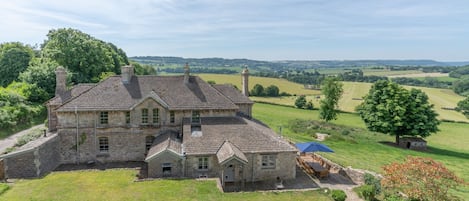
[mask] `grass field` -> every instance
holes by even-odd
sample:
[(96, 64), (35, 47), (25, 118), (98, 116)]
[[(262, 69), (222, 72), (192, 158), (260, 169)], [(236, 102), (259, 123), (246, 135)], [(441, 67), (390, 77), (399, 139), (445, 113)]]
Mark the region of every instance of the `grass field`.
[(327, 195), (323, 194), (319, 191), (284, 192), (280, 193), (256, 192), (230, 193), (223, 193), (219, 191), (214, 180), (206, 180), (198, 181), (193, 179), (181, 180), (157, 180), (141, 182), (134, 182), (136, 170), (113, 169), (102, 171), (86, 171), (56, 172), (52, 173), (41, 179), (23, 180), (16, 182), (11, 189), (0, 196), (0, 200), (9, 201), (40, 200), (45, 200), (50, 201), (55, 200), (59, 201), (66, 200), (74, 201), (89, 200), (108, 200), (113, 201), (142, 200), (167, 200), (171, 201), (198, 200), (202, 201), (211, 200), (215, 201), (224, 200), (267, 200), (271, 201), (296, 200), (306, 200), (311, 199), (323, 201), (328, 201), (333, 200)]
[[(379, 142), (394, 142), (394, 137), (382, 134), (366, 131), (364, 123), (357, 114), (341, 113), (337, 120), (332, 121), (333, 124), (342, 125), (351, 128), (347, 130), (359, 129), (354, 133), (346, 136), (339, 134), (330, 140), (326, 140), (324, 143), (331, 147), (336, 153), (322, 153), (320, 154), (343, 166), (351, 166), (355, 168), (365, 169), (380, 172), (383, 165), (396, 161), (402, 161), (408, 155), (414, 156), (429, 157), (441, 162), (460, 177), (469, 182), (469, 171), (466, 170), (469, 165), (469, 132), (469, 124), (461, 123), (450, 123), (444, 122), (439, 127), (441, 131), (427, 138), (429, 148), (427, 152), (421, 152), (396, 148)], [(303, 110), (287, 107), (256, 103), (253, 110), (254, 117), (262, 121), (278, 132), (280, 127), (282, 127), (282, 135), (287, 138), (295, 142), (301, 142), (314, 140), (311, 135), (303, 133), (295, 133), (288, 128), (288, 122), (293, 119), (317, 120), (319, 115), (317, 110)], [(455, 193), (469, 200), (469, 185), (468, 187), (459, 190)], [(329, 132), (338, 132), (332, 130)]]
[[(469, 122), (469, 121), (465, 116), (458, 112), (453, 110), (441, 109), (444, 108), (455, 108), (458, 102), (464, 98), (456, 94), (451, 90), (447, 89), (443, 89), (420, 87), (415, 87), (405, 86), (406, 89), (415, 88), (420, 89), (426, 93), (429, 97), (430, 103), (434, 104), (434, 109), (439, 115), (439, 119), (449, 120), (454, 121)], [(251, 89), (255, 84), (260, 84), (266, 87), (273, 84), (278, 86), (280, 90), (293, 94), (302, 94), (307, 95), (307, 99), (312, 101), (315, 108), (319, 108), (319, 102), (315, 97), (321, 93), (319, 90), (314, 90), (304, 89), (303, 85), (297, 84), (283, 79), (256, 77), (250, 76), (250, 85)], [(372, 83), (350, 82), (343, 82), (344, 86), (343, 85), (344, 92), (341, 99), (339, 101), (339, 109), (346, 112), (355, 112), (355, 107), (363, 101), (359, 100), (366, 95), (371, 87)], [(240, 75), (229, 75), (207, 74), (199, 74), (200, 77), (205, 80), (212, 80), (219, 84), (224, 83), (229, 83), (235, 85), (241, 90), (241, 79)], [(264, 97), (251, 97), (251, 99), (255, 101), (271, 103), (283, 105), (293, 106), (295, 101), (296, 97), (292, 96), (293, 97), (282, 97), (278, 98)]]
[[(250, 91), (255, 84), (261, 84), (265, 88), (273, 84), (280, 88), (280, 92), (285, 92), (298, 95), (305, 94), (303, 95), (319, 94), (320, 92), (316, 90), (305, 89), (303, 85), (291, 82), (288, 81), (288, 80), (276, 78), (259, 77), (249, 76), (249, 87)], [(198, 76), (207, 81), (214, 81), (218, 84), (231, 84), (235, 85), (239, 89), (243, 88), (242, 87), (241, 75), (237, 75), (215, 74), (197, 74)]]
[(366, 69), (366, 68), (362, 70), (365, 76), (372, 76), (370, 75), (379, 76), (390, 76), (403, 75), (414, 74), (418, 74), (422, 73), (422, 71), (414, 70), (408, 70), (394, 71), (383, 69)]

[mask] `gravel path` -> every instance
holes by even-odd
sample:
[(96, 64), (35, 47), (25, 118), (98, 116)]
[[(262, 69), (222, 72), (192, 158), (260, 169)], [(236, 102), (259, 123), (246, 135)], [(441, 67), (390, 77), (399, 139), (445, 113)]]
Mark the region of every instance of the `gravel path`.
[(4, 152), (7, 148), (13, 147), (16, 143), (18, 138), (29, 133), (31, 130), (38, 129), (45, 129), (44, 123), (39, 125), (37, 125), (25, 130), (19, 132), (8, 137), (4, 139), (0, 140), (0, 154)]

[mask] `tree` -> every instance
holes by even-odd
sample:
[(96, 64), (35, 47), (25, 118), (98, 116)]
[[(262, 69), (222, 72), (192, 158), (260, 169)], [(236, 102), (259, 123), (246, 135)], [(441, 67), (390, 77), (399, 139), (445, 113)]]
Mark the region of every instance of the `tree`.
[(295, 105), (296, 107), (301, 109), (305, 107), (307, 101), (306, 100), (306, 96), (304, 95), (300, 95), (295, 101)]
[(6, 86), (13, 81), (17, 80), (19, 74), (25, 70), (28, 66), (29, 62), (30, 62), (34, 55), (32, 48), (28, 46), (18, 42), (14, 42), (10, 43), (5, 43), (0, 45), (0, 86)]
[(456, 110), (460, 112), (466, 116), (466, 118), (469, 118), (469, 96), (466, 97), (466, 98), (458, 102), (456, 109)]
[(465, 185), (464, 181), (456, 176), (453, 172), (449, 171), (443, 164), (435, 161), (430, 158), (425, 158), (408, 156), (404, 163), (399, 163), (395, 162), (383, 167), (384, 171), (382, 182), (381, 180), (382, 187), (389, 191), (401, 192), (407, 195), (412, 200), (453, 200), (456, 198), (449, 193), (449, 189), (455, 188), (459, 185)]
[(256, 84), (252, 89), (249, 94), (253, 96), (263, 96), (265, 95), (264, 88), (262, 85), (258, 84)]
[(404, 135), (417, 136), (426, 137), (438, 131), (438, 127), (439, 121), (436, 119), (437, 115), (433, 109), (433, 105), (428, 102), (428, 96), (423, 92), (421, 90), (413, 89), (409, 91), (395, 83), (386, 80), (382, 80), (375, 83), (370, 90), (367, 96), (364, 97), (364, 101), (357, 107), (358, 112), (369, 130), (397, 136), (396, 137), (396, 144), (399, 144), (399, 136)]
[(272, 85), (268, 86), (265, 90), (265, 95), (271, 97), (275, 97), (279, 96), (279, 89), (278, 87), (274, 85)]
[(338, 106), (338, 102), (343, 92), (343, 87), (342, 89), (343, 84), (339, 82), (337, 78), (335, 78), (329, 77), (325, 79), (321, 90), (325, 97), (324, 99), (320, 101), (320, 119), (322, 119), (326, 121), (327, 122), (334, 119), (337, 119), (338, 109), (337, 111)]
[(31, 84), (36, 84), (40, 88), (44, 89), (48, 94), (51, 99), (55, 94), (56, 79), (55, 76), (55, 70), (59, 65), (55, 62), (51, 61), (48, 59), (42, 58), (44, 59), (33, 59), (27, 69), (19, 75), (19, 79), (24, 82)]
[(45, 57), (49, 58), (68, 69), (73, 74), (72, 81), (76, 83), (89, 82), (98, 82), (102, 72), (113, 72), (120, 75), (120, 67), (128, 64), (128, 59), (124, 52), (112, 44), (104, 42), (78, 30), (69, 28), (65, 29), (50, 30), (47, 35), (47, 39), (42, 46), (42, 50)]

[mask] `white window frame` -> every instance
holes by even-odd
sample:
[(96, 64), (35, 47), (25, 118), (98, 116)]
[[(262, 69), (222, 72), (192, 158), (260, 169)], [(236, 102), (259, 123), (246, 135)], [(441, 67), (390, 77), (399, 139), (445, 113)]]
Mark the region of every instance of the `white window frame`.
[(109, 123), (109, 112), (107, 111), (101, 111), (100, 114), (100, 124), (103, 124), (104, 125)]
[(102, 153), (108, 153), (109, 151), (109, 138), (107, 137), (100, 137), (98, 138), (99, 142), (99, 151)]
[(265, 155), (261, 155), (261, 168), (264, 169), (275, 169), (276, 167), (276, 160), (277, 156), (274, 154), (267, 154)]
[(209, 166), (208, 157), (199, 157), (198, 160), (198, 170), (208, 170)]

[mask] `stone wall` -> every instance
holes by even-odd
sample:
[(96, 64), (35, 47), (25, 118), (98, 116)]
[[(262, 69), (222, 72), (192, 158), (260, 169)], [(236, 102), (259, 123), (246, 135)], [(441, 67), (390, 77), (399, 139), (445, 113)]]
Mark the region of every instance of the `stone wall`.
[[(148, 176), (153, 178), (162, 177), (182, 177), (183, 175), (183, 159), (170, 151), (164, 151), (164, 152), (160, 154), (157, 158), (154, 158), (148, 162)], [(166, 164), (171, 164), (171, 170), (170, 174), (164, 174), (163, 171), (163, 165)]]
[(60, 164), (58, 146), (59, 148), (59, 143), (58, 136), (56, 134), (43, 138), (34, 141), (29, 143), (19, 150), (2, 156), (0, 158), (2, 158), (4, 162), (4, 169), (6, 178), (28, 178), (39, 177), (44, 175), (52, 171)]

